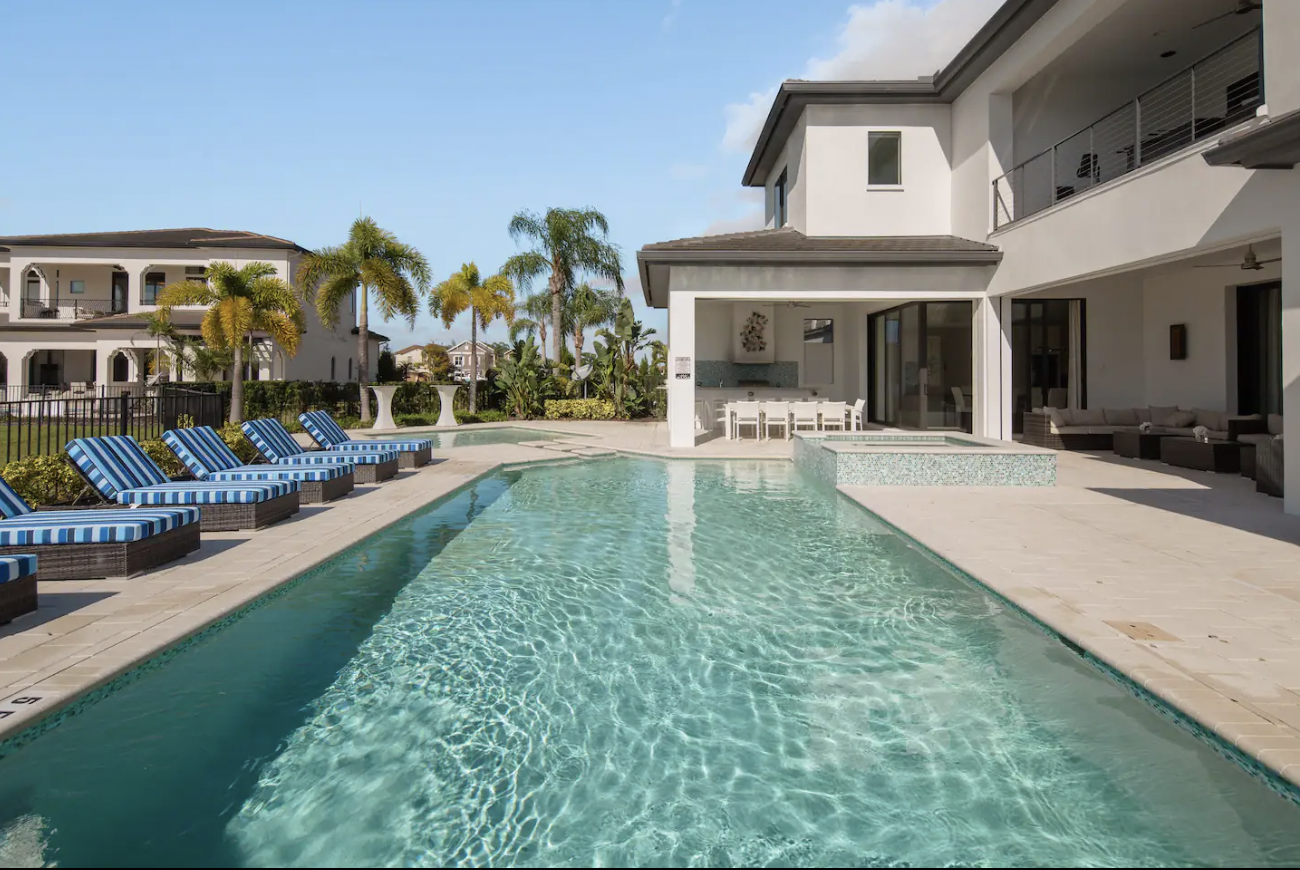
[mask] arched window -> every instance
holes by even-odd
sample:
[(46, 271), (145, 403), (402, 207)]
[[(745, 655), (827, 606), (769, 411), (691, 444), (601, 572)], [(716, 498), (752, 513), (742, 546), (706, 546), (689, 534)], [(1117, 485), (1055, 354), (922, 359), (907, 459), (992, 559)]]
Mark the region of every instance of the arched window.
[(336, 379), (336, 357), (331, 357), (330, 366), (330, 381), (335, 383)]
[(117, 353), (112, 357), (112, 380), (115, 382), (130, 382), (130, 373), (129, 362), (125, 354)]

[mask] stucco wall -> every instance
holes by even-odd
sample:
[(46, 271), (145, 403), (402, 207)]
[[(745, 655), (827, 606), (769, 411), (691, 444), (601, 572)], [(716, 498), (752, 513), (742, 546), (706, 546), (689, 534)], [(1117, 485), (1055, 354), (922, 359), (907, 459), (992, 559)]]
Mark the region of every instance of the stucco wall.
[(807, 182), (806, 172), (808, 161), (805, 144), (807, 121), (806, 115), (798, 120), (783, 148), (782, 153), (766, 180), (764, 191), (765, 203), (765, 226), (775, 228), (775, 221), (773, 190), (776, 182), (784, 170), (787, 174), (786, 225), (807, 234)]
[[(805, 111), (808, 164), (807, 173), (807, 233), (819, 236), (856, 235), (942, 235), (951, 232), (951, 187), (950, 166), (951, 122), (950, 107), (945, 105), (891, 106), (811, 106)], [(872, 188), (868, 183), (868, 145), (870, 132), (901, 132), (901, 184), (896, 188)]]

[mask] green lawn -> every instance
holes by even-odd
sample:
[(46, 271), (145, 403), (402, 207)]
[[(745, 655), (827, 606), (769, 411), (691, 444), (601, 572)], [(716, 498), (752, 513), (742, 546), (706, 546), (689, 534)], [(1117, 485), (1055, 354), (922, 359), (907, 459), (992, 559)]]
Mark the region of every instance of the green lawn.
[(0, 421), (0, 466), (32, 455), (55, 454), (61, 452), (68, 441), (78, 437), (120, 434), (116, 425), (106, 426), (95, 423), (78, 421), (56, 421), (38, 425), (19, 420)]

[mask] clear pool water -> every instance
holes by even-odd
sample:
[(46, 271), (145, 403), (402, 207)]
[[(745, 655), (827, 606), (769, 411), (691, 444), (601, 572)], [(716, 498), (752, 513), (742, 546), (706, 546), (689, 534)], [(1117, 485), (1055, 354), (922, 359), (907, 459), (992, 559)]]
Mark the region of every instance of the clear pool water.
[(426, 438), (433, 441), (435, 449), (442, 448), (483, 446), (501, 444), (514, 444), (530, 441), (556, 440), (564, 436), (555, 433), (519, 428), (504, 427), (500, 428), (478, 429), (470, 427), (453, 431), (427, 432), (415, 433), (413, 437)]
[(857, 508), (783, 463), (664, 463), (620, 458), (491, 477), (374, 540), (0, 760), (0, 820), (6, 824), (1, 862), (71, 866), (277, 865), (1070, 866), (1285, 866), (1300, 863), (1300, 810), (965, 581), (947, 572)]

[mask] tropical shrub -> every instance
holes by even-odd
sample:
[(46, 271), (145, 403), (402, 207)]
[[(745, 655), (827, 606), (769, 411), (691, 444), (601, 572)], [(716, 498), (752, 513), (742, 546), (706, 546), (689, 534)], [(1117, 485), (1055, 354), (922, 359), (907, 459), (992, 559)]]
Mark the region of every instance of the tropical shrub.
[(244, 435), (241, 428), (238, 424), (228, 423), (217, 431), (222, 439), (238, 457), (242, 461), (246, 463), (252, 463), (258, 459), (259, 455), (256, 449)]
[(472, 414), (465, 412), (456, 411), (455, 416), (458, 422), (464, 424), (505, 422), (508, 418), (506, 412), (499, 410), (480, 410), (477, 414)]
[(533, 341), (530, 337), (512, 356), (501, 363), (497, 383), (503, 392), (507, 409), (513, 416), (524, 419), (530, 419), (541, 410), (544, 397), (550, 385), (544, 371), (544, 364)]
[(140, 446), (144, 451), (159, 467), (162, 471), (170, 477), (189, 477), (188, 471), (171, 450), (161, 439), (140, 441)]
[(570, 400), (546, 400), (545, 405), (545, 417), (550, 420), (565, 419), (596, 420), (607, 420), (614, 419), (617, 415), (616, 409), (613, 403), (605, 399), (572, 399)]
[(650, 336), (656, 331), (645, 329), (642, 323), (636, 319), (630, 300), (622, 299), (613, 330), (600, 330), (600, 339), (594, 342), (593, 379), (596, 384), (599, 397), (606, 399), (614, 405), (617, 416), (623, 419), (646, 415), (651, 407), (650, 393), (645, 382), (653, 365), (644, 374), (635, 356), (651, 346)]
[(65, 454), (33, 456), (7, 464), (0, 471), (0, 476), (23, 498), (33, 506), (67, 503), (73, 501), (86, 485), (67, 460)]

